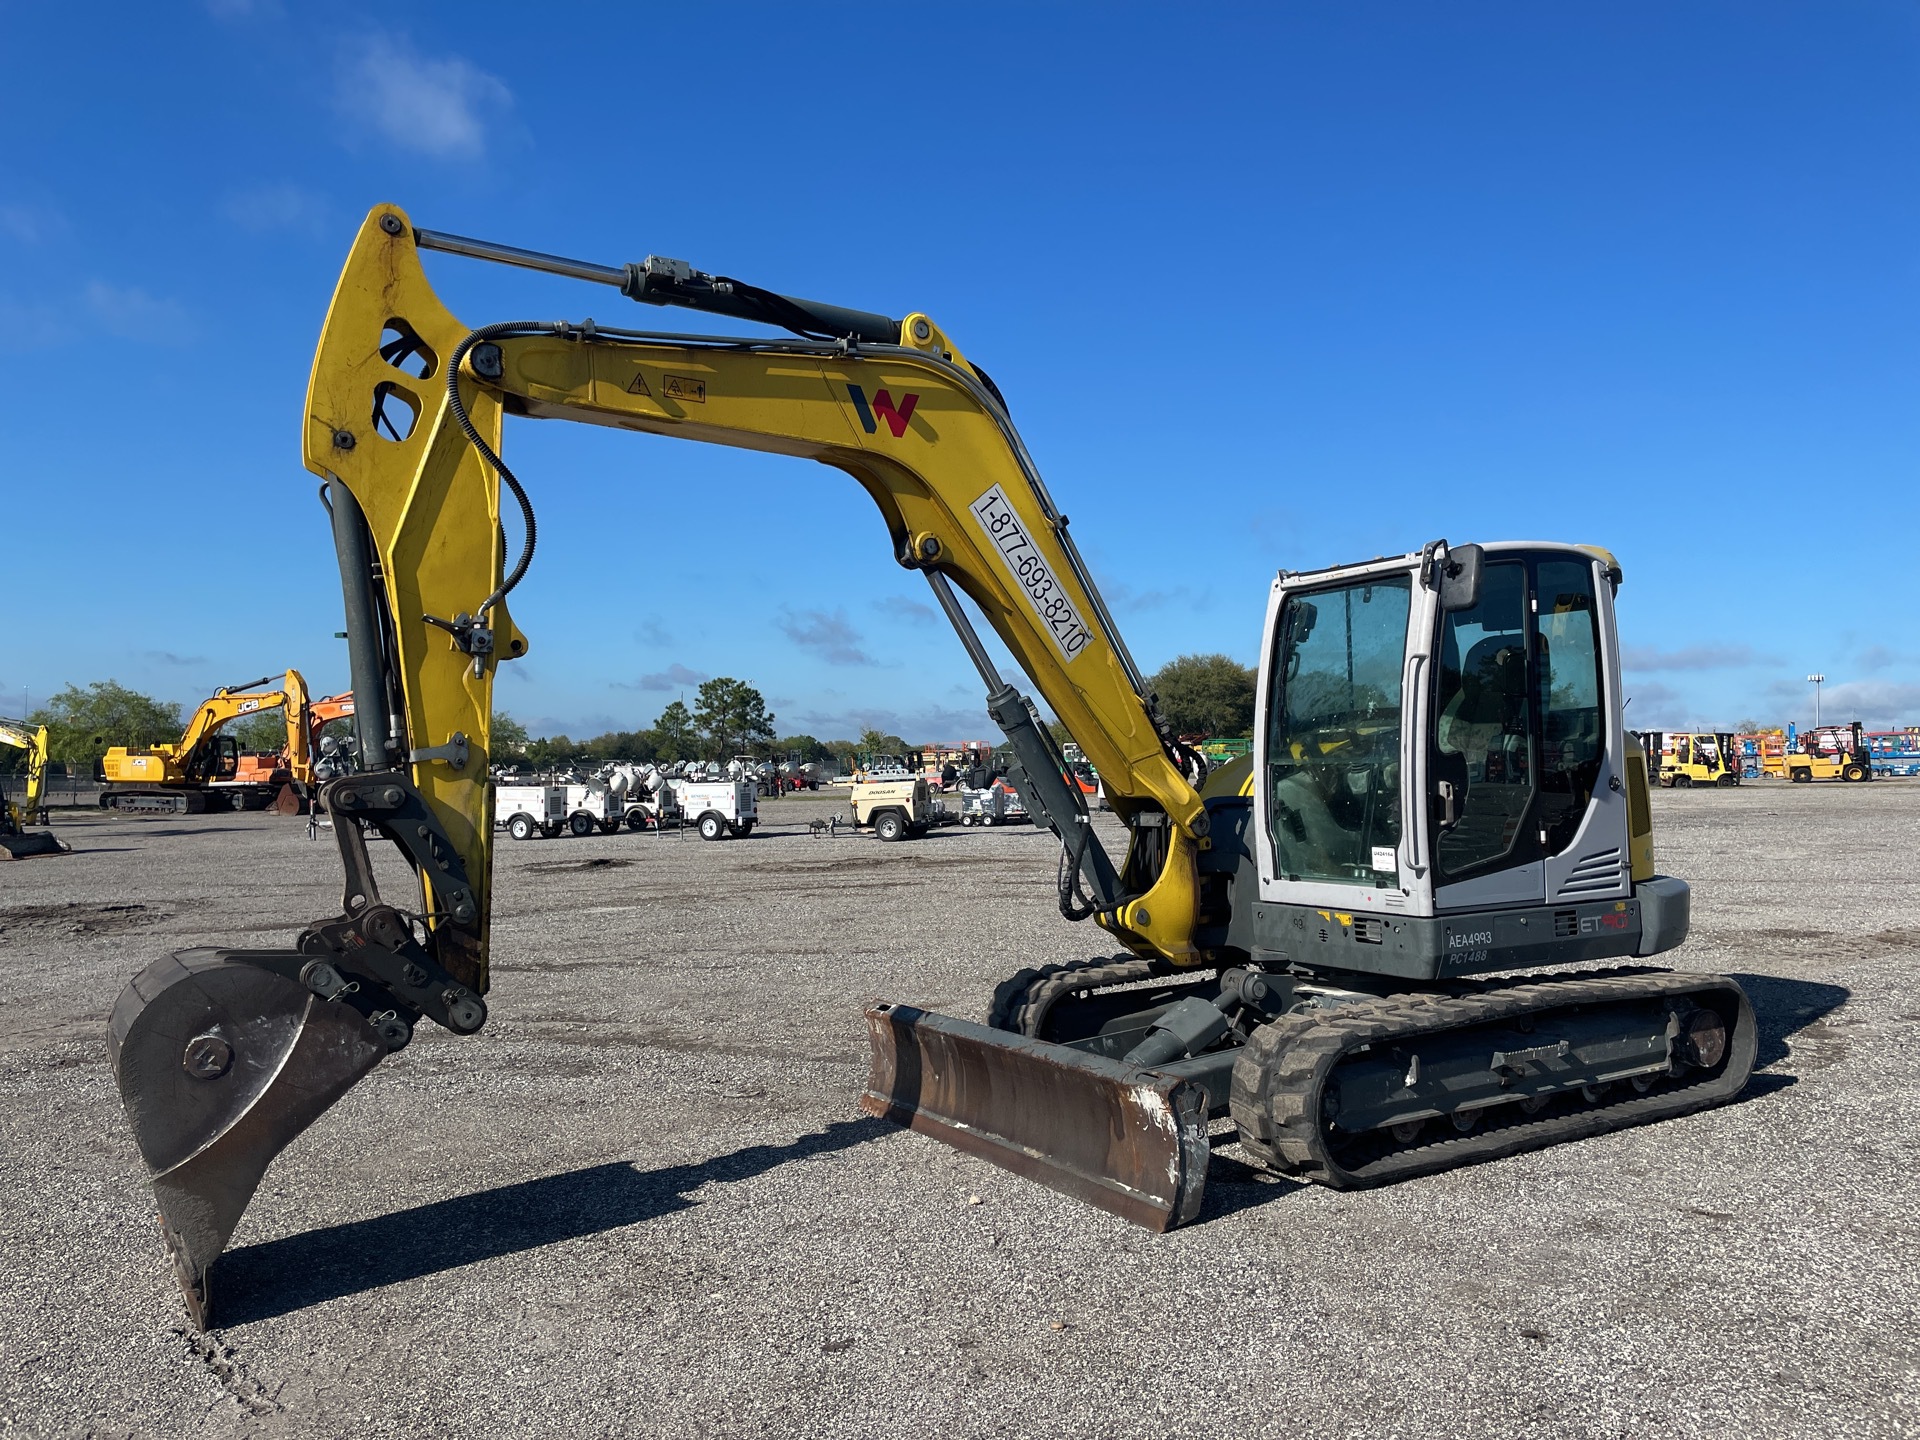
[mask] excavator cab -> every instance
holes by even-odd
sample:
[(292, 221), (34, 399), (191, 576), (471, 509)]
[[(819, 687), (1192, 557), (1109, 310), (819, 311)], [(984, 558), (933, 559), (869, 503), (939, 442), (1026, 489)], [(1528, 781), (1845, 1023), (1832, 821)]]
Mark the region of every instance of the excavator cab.
[[(1443, 573), (1453, 553), (1440, 543), (1416, 556), (1281, 578), (1272, 591), (1256, 744), (1256, 822), (1260, 901), (1394, 919), (1475, 913), (1499, 907), (1624, 899), (1652, 873), (1630, 873), (1629, 738), (1621, 727), (1612, 602), (1620, 571), (1610, 555), (1577, 547), (1509, 544), (1475, 547), (1478, 585), (1448, 593)], [(1419, 962), (1431, 975), (1500, 966), (1492, 953), (1473, 966), (1452, 945), (1439, 945)]]
[(190, 778), (204, 782), (233, 781), (238, 774), (241, 752), (237, 736), (222, 732), (209, 737), (189, 769)]

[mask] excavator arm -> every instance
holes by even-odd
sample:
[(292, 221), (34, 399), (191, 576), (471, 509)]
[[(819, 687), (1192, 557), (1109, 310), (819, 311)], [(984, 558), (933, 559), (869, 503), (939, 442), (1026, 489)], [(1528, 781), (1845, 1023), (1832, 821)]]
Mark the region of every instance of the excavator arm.
[[(493, 673), (529, 647), (507, 612), (496, 461), (503, 414), (570, 420), (813, 459), (851, 474), (881, 509), (899, 565), (922, 572), (981, 672), (991, 713), (1014, 742), (1033, 810), (1081, 857), (1076, 872), (1098, 921), (1134, 952), (1194, 963), (1195, 854), (1207, 837), (1193, 757), (1178, 757), (1156, 727), (1143, 681), (997, 393), (927, 315), (897, 321), (842, 311), (796, 316), (757, 301), (753, 317), (839, 325), (874, 338), (732, 340), (650, 334), (588, 323), (496, 324), (474, 332), (441, 305), (420, 266), (423, 246), (575, 272), (600, 268), (643, 297), (738, 314), (739, 285), (716, 294), (657, 259), (626, 273), (416, 230), (402, 213), (383, 206), (363, 225), (336, 291), (313, 369), (304, 437), (306, 465), (326, 480), (337, 535), (343, 537), (349, 610), (385, 611), (387, 649), (355, 657), (355, 692), (373, 696), (356, 718), (365, 755), (438, 750), (464, 736), (469, 767), (441, 758), (413, 766), (414, 782), (464, 860), (464, 872), (483, 911), (491, 832), (484, 779)], [(953, 590), (968, 595), (1099, 770), (1111, 804), (1134, 835), (1130, 856), (1117, 866), (1091, 837), (1051, 740), (996, 670)], [(385, 588), (368, 595), (367, 567), (377, 567)]]
[[(1208, 842), (1203, 763), (1161, 731), (1143, 680), (993, 384), (924, 313), (893, 319), (773, 294), (665, 259), (607, 268), (419, 230), (397, 208), (378, 207), (361, 227), (335, 293), (312, 370), (303, 433), (304, 461), (322, 480), (341, 570), (360, 768), (321, 787), (346, 874), (340, 915), (308, 926), (293, 952), (191, 951), (156, 964), (134, 982), (114, 1013), (114, 1061), (191, 1310), (204, 1320), (207, 1272), (276, 1152), (409, 1035), (423, 1016), (464, 1035), (486, 1020), (492, 821), (488, 768), (494, 673), (530, 649), (507, 604), (532, 559), (538, 530), (531, 497), (500, 455), (504, 416), (570, 420), (816, 460), (848, 473), (880, 507), (898, 564), (922, 572), (982, 676), (988, 710), (1009, 737), (1027, 809), (1061, 839), (1060, 908), (1072, 919), (1092, 917), (1134, 955), (1167, 966), (1200, 966), (1198, 856)], [(1135, 1218), (1163, 1226), (1194, 1212), (1205, 1167), (1205, 1100), (1149, 1073), (899, 1006), (869, 1011), (877, 1059), (866, 1104)], [(422, 249), (449, 251), (615, 285), (632, 299), (782, 325), (793, 336), (744, 339), (666, 334), (581, 322), (461, 323), (440, 302), (422, 270)], [(1110, 858), (1038, 712), (998, 671), (959, 596), (966, 595), (1096, 766), (1130, 840), (1124, 857)], [(395, 843), (414, 868), (417, 897), (381, 896), (366, 846), (377, 837)], [(511, 567), (500, 510), (503, 492), (518, 504), (526, 541)], [(1034, 1101), (1006, 1114), (1005, 1090)]]

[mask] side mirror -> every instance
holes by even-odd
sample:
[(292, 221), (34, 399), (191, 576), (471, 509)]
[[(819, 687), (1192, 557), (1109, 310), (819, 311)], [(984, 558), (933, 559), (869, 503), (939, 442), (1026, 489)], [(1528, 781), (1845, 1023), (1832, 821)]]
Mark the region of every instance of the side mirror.
[(1455, 612), (1474, 608), (1479, 602), (1481, 586), (1483, 550), (1478, 544), (1466, 544), (1448, 550), (1440, 565), (1440, 607), (1443, 612)]
[(1317, 622), (1317, 607), (1310, 601), (1300, 600), (1293, 603), (1291, 617), (1289, 638), (1293, 646), (1301, 646), (1311, 635)]

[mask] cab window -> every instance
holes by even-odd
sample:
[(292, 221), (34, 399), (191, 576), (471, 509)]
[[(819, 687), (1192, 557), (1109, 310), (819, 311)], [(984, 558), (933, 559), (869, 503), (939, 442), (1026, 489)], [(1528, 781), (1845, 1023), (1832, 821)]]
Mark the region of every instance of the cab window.
[(1534, 730), (1527, 658), (1528, 567), (1521, 559), (1486, 564), (1477, 606), (1443, 615), (1436, 679), (1434, 749), (1430, 763), (1435, 794), (1430, 803), (1438, 832), (1435, 850), (1439, 879), (1457, 880), (1532, 858), (1525, 827), (1535, 794)]
[(1591, 800), (1605, 750), (1598, 626), (1593, 569), (1589, 562), (1570, 560), (1543, 560), (1536, 565), (1538, 706), (1542, 719), (1540, 826), (1545, 853), (1558, 854), (1570, 844)]
[(1272, 661), (1267, 740), (1267, 784), (1272, 816), (1271, 837), (1276, 873), (1289, 880), (1371, 885), (1393, 884), (1401, 825), (1400, 800), (1401, 687), (1412, 579), (1402, 575), (1336, 589), (1289, 597), (1282, 608)]

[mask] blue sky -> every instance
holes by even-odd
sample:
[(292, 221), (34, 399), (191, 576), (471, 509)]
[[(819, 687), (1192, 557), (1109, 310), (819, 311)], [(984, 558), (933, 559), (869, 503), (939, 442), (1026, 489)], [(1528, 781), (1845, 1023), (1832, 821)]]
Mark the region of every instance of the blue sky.
[[(323, 516), (297, 452), (307, 366), (341, 258), (365, 210), (391, 200), (424, 225), (615, 264), (660, 252), (776, 289), (895, 314), (924, 308), (994, 375), (1144, 666), (1199, 649), (1253, 659), (1270, 574), (1414, 548), (1429, 539), (1559, 538), (1615, 549), (1635, 724), (1807, 720), (1810, 670), (1826, 673), (1826, 717), (1920, 724), (1912, 555), (1920, 526), (1920, 10), (1907, 3), (884, 7), (210, 4), (100, 7), (0, 4), (0, 482), (9, 582), (0, 711), (105, 676), (183, 701), (293, 663), (320, 689), (345, 688), (337, 578)], [(917, 577), (894, 567), (879, 517), (853, 483), (811, 464), (549, 423), (518, 422), (506, 444), (541, 513), (541, 552), (514, 605), (533, 653), (503, 670), (499, 703), (542, 732), (637, 727), (708, 674), (748, 678), (770, 697), (782, 730), (842, 736), (871, 721), (921, 740), (983, 734), (978, 684)], [(610, 291), (434, 256), (435, 285), (469, 323), (547, 314), (655, 324)], [(738, 568), (714, 574), (693, 561), (712, 533), (738, 534)]]

